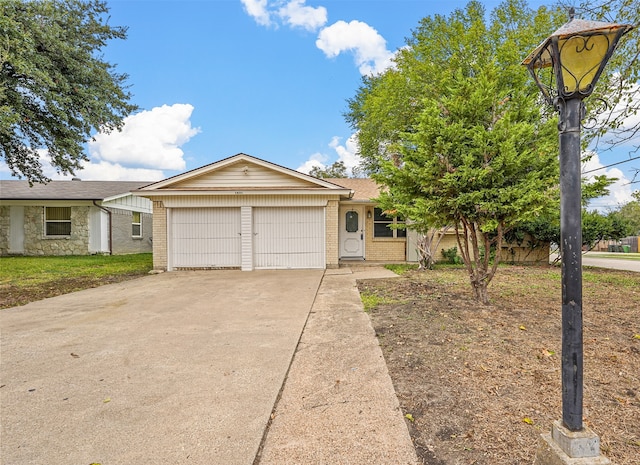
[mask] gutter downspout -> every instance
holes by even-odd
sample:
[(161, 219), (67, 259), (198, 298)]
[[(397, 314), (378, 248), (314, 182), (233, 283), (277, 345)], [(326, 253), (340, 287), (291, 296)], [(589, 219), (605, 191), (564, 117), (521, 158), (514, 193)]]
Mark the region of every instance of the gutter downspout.
[(113, 234), (112, 233), (112, 212), (108, 209), (96, 203), (96, 200), (93, 200), (93, 205), (95, 206), (104, 212), (106, 212), (108, 216), (109, 228), (109, 238), (108, 236), (109, 244), (109, 255), (113, 255), (112, 238)]

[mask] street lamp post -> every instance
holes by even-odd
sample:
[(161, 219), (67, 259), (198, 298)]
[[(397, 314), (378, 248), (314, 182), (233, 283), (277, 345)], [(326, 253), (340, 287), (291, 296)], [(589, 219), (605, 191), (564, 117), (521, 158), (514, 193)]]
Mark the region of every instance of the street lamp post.
[(562, 425), (570, 432), (582, 431), (583, 403), (582, 261), (581, 192), (580, 123), (585, 113), (583, 99), (589, 96), (621, 37), (634, 26), (575, 19), (571, 8), (569, 21), (540, 44), (522, 63), (527, 67), (548, 103), (554, 105), (559, 112), (559, 121), (561, 216), (562, 314)]

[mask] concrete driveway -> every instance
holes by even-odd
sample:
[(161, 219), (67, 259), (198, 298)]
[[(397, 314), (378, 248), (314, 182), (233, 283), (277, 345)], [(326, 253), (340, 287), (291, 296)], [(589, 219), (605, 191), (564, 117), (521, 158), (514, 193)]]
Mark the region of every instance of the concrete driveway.
[(0, 311), (1, 344), (0, 387), (1, 450), (0, 463), (7, 465), (38, 464), (207, 464), (252, 464), (323, 275), (323, 270), (290, 271), (203, 271), (166, 273), (52, 298), (24, 306)]

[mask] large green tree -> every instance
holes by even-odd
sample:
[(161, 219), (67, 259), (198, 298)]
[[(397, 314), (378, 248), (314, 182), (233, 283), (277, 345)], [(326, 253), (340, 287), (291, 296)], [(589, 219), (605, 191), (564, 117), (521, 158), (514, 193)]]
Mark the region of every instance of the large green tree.
[(324, 168), (318, 166), (314, 166), (309, 172), (310, 175), (319, 178), (348, 178), (347, 170), (346, 166), (343, 161), (337, 161), (330, 165)]
[(84, 152), (84, 144), (95, 131), (107, 132), (121, 127), (123, 118), (137, 108), (129, 102), (131, 96), (126, 87), (127, 75), (116, 72), (115, 66), (105, 61), (100, 55), (110, 39), (126, 39), (126, 28), (110, 26), (107, 18), (108, 8), (104, 2), (97, 0), (2, 0), (0, 4), (0, 154), (14, 175), (25, 178), (32, 182), (47, 182), (40, 161), (40, 151), (46, 151), (51, 159), (51, 163), (62, 174), (73, 174), (87, 158)]
[[(594, 210), (588, 210), (587, 206), (592, 199), (608, 195), (610, 186), (616, 179), (601, 175), (589, 180), (583, 179), (581, 194), (582, 194), (582, 210), (581, 214), (582, 228), (582, 245), (585, 251), (593, 249), (600, 240), (615, 240), (622, 239), (631, 232), (633, 222), (618, 210), (604, 214)], [(539, 243), (552, 243), (557, 245), (561, 243), (560, 226), (559, 197), (556, 197), (553, 208), (548, 208), (544, 213), (513, 228), (505, 236), (508, 242), (517, 244), (534, 246)], [(559, 255), (556, 260), (560, 260)]]
[[(630, 146), (630, 154), (638, 152), (638, 137), (640, 137), (640, 120), (636, 116), (640, 110), (640, 10), (637, 0), (584, 0), (578, 8), (576, 13), (584, 18), (623, 24), (631, 24), (637, 26), (619, 42), (618, 47), (606, 67), (604, 73), (594, 91), (594, 96), (585, 103), (592, 114), (599, 110), (603, 112), (595, 120), (591, 128), (588, 124), (583, 137), (587, 142), (591, 141), (599, 150), (619, 146)], [(596, 98), (607, 103), (606, 107), (598, 106)], [(560, 4), (569, 4), (565, 0), (561, 0)]]
[[(505, 232), (533, 218), (556, 205), (558, 180), (557, 116), (539, 105), (539, 92), (520, 64), (524, 56), (561, 22), (560, 17), (545, 8), (533, 12), (524, 1), (508, 0), (494, 10), (488, 23), (482, 3), (475, 1), (447, 16), (424, 17), (396, 58), (396, 67), (379, 76), (366, 78), (356, 96), (350, 100), (347, 118), (358, 132), (361, 154), (372, 176), (387, 188), (380, 199), (382, 206), (415, 223), (437, 227), (451, 225), (456, 228), (458, 243), (475, 297), (483, 303), (488, 303), (487, 287), (496, 272)], [(495, 260), (490, 261), (490, 249), (496, 250)]]
[(640, 191), (637, 191), (632, 194), (635, 200), (627, 203), (618, 210), (619, 215), (628, 223), (630, 229), (629, 234), (636, 235), (640, 236)]

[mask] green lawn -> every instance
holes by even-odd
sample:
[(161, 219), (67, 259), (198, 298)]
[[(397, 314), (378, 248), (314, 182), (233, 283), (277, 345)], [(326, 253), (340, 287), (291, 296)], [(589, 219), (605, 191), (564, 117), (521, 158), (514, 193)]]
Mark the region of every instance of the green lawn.
[(76, 256), (36, 257), (0, 257), (0, 288), (3, 292), (0, 298), (0, 308), (24, 304), (36, 300), (103, 284), (121, 281), (133, 277), (145, 275), (152, 269), (152, 253), (147, 254)]
[(618, 259), (629, 260), (640, 261), (640, 253), (598, 253), (596, 254), (587, 254), (586, 256), (595, 258), (599, 258)]

